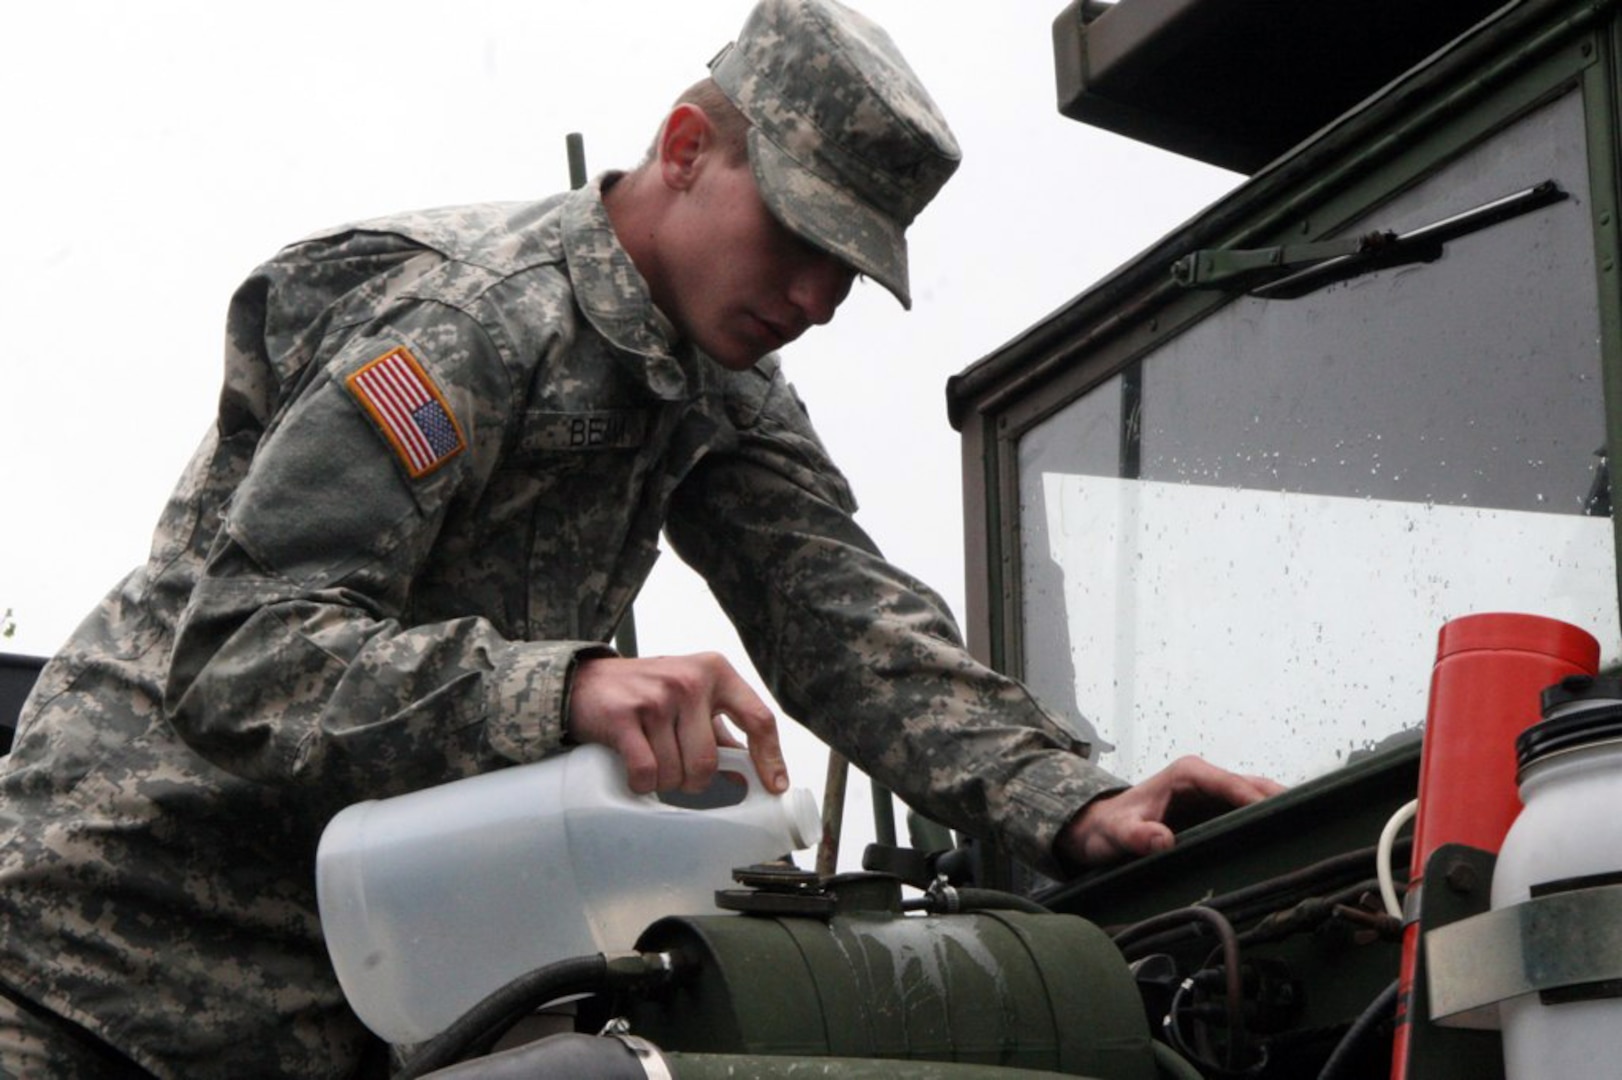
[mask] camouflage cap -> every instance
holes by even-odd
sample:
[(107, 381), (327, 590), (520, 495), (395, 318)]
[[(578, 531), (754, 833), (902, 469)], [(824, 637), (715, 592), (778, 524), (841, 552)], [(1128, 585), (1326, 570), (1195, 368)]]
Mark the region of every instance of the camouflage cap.
[(710, 63), (713, 80), (753, 125), (747, 139), (751, 165), (766, 205), (786, 227), (883, 284), (906, 308), (911, 308), (905, 230), (960, 164), (960, 152), (943, 116), (883, 28), (832, 0), (761, 0), (749, 15), (739, 37)]

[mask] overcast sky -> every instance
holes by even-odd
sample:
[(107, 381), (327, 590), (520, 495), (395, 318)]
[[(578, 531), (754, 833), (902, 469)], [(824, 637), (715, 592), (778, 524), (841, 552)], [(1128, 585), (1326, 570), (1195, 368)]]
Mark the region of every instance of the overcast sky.
[[(226, 304), (239, 280), (282, 245), (330, 224), (428, 205), (538, 197), (567, 187), (565, 134), (583, 132), (591, 171), (635, 163), (671, 99), (736, 32), (749, 8), (743, 0), (550, 2), (502, 0), (293, 0), (272, 6), (171, 0), (63, 0), (8, 6), (0, 18), (0, 151), (8, 205), (8, 256), (0, 264), (0, 400), (5, 404), (0, 475), (0, 610), (13, 609), (17, 632), (0, 650), (49, 655), (117, 578), (142, 561), (161, 503), (214, 414)], [(1231, 188), (1239, 178), (1060, 118), (1054, 106), (1050, 27), (1062, 0), (870, 0), (856, 5), (887, 28), (942, 107), (966, 152), (962, 169), (911, 231), (914, 310), (908, 315), (876, 284), (859, 286), (833, 325), (814, 331), (784, 354), (792, 378), (863, 505), (861, 520), (893, 560), (933, 584), (963, 617), (959, 445), (944, 412), (944, 381), (1055, 309)], [(667, 556), (640, 600), (636, 615), (644, 654), (720, 649), (753, 678), (740, 646), (698, 582)], [(797, 735), (790, 756), (794, 782), (822, 793), (824, 758), (817, 743)]]

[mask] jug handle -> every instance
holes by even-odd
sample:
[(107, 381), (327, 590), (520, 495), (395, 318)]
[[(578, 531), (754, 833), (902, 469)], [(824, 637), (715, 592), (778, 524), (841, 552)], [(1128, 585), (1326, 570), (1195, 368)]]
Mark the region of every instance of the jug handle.
[[(773, 797), (760, 777), (748, 752), (742, 748), (718, 747), (717, 775), (711, 779), (711, 785), (718, 780), (721, 773), (734, 774), (742, 779), (745, 789), (744, 797), (724, 805), (737, 806), (756, 803)], [(699, 813), (704, 811), (664, 802), (657, 792), (636, 793), (630, 788), (624, 763), (615, 751), (598, 743), (570, 749), (569, 753), (596, 753), (613, 762), (612, 774), (615, 780), (610, 789), (617, 798), (634, 803), (661, 807), (664, 812)]]
[(718, 772), (737, 774), (743, 778), (748, 790), (742, 802), (748, 802), (771, 794), (760, 777), (754, 763), (747, 750), (723, 746), (718, 748)]

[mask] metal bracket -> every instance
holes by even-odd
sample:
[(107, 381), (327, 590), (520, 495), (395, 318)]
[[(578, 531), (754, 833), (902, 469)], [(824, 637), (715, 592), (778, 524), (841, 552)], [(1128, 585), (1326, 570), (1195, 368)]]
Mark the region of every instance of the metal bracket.
[(615, 1039), (623, 1044), (637, 1060), (647, 1080), (675, 1080), (664, 1055), (656, 1045), (644, 1038), (631, 1034), (631, 1026), (628, 1019), (618, 1016), (610, 1019), (598, 1036)]
[(1523, 994), (1622, 979), (1622, 883), (1556, 893), (1478, 915), (1433, 930), (1423, 935), (1429, 978), (1430, 1010), (1432, 1021), (1446, 1027), (1497, 1028), (1497, 1002)]
[(1278, 279), (1290, 273), (1334, 259), (1370, 253), (1397, 240), (1395, 233), (1375, 232), (1354, 238), (1253, 249), (1204, 249), (1176, 261), (1172, 268), (1173, 279), (1185, 288), (1219, 288), (1242, 290), (1256, 284)]

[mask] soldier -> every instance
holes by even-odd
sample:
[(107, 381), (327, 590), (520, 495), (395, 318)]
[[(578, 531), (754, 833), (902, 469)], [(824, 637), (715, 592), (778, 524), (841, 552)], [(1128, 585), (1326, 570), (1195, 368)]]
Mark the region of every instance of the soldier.
[(638, 791), (704, 786), (732, 720), (771, 787), (788, 784), (772, 712), (719, 656), (624, 659), (605, 646), (654, 560), (659, 533), (708, 580), (780, 703), (931, 818), (1000, 841), (1049, 874), (1172, 843), (1163, 819), (1174, 800), (1249, 803), (1277, 788), (1188, 758), (1132, 789), (1079, 756), (1065, 727), (1016, 684), (972, 660), (938, 596), (885, 561), (852, 519), (855, 504), (780, 371), (775, 351), (833, 315), (860, 273), (909, 303), (905, 229), (956, 168), (959, 150), (939, 112), (882, 29), (830, 0), (762, 0), (710, 73), (668, 113), (644, 164), (541, 203), (472, 206), (370, 221), (297, 242), (257, 269), (233, 297), (219, 415), (163, 513), (149, 560), (110, 593), (41, 675), (0, 781), (0, 1065), (21, 1076), (344, 1076), (366, 1067), (369, 1037), (346, 1007), (327, 960), (316, 913), (312, 860), (321, 829), (340, 807), (539, 758), (574, 741), (613, 746)]

